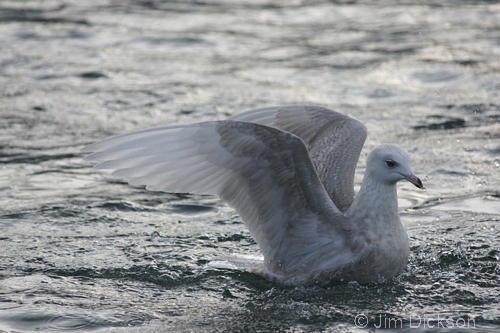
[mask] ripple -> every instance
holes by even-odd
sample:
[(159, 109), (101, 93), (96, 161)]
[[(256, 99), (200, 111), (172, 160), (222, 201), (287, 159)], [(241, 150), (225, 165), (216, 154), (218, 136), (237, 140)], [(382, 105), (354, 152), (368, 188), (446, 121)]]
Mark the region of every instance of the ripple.
[(170, 212), (175, 213), (181, 215), (185, 215), (189, 216), (203, 214), (207, 213), (216, 212), (218, 209), (215, 207), (205, 205), (185, 204), (177, 204), (168, 209)]
[(23, 307), (15, 309), (4, 311), (0, 315), (0, 321), (4, 324), (1, 326), (6, 326), (16, 330), (43, 331), (43, 330), (62, 331), (90, 330), (110, 326), (116, 326), (116, 323), (113, 323), (100, 316), (96, 316), (89, 313), (81, 312), (74, 312), (62, 313), (33, 309), (28, 309)]
[(446, 201), (438, 205), (434, 206), (434, 209), (446, 211), (466, 211), (478, 213), (495, 214), (500, 214), (500, 200), (490, 195), (485, 196), (468, 198), (464, 199), (452, 200)]
[(479, 192), (465, 195), (450, 197), (444, 197), (430, 198), (413, 208), (419, 208), (417, 209), (433, 207), (435, 209), (445, 211), (463, 211), (479, 213), (496, 214), (500, 214), (500, 194), (493, 192)]
[(191, 47), (211, 47), (215, 46), (215, 44), (202, 38), (192, 37), (143, 37), (131, 40), (123, 43), (121, 42), (116, 45), (124, 44), (130, 47), (147, 47), (148, 49), (155, 48), (164, 48), (175, 49)]
[(14, 163), (19, 164), (17, 163), (39, 164), (43, 162), (57, 160), (72, 159), (70, 158), (80, 157), (80, 154), (68, 153), (47, 155), (41, 154), (19, 153), (7, 154), (9, 153), (0, 153), (0, 163), (5, 164)]
[(105, 74), (99, 71), (88, 71), (90, 72), (86, 72), (79, 74), (78, 73), (78, 77), (86, 79), (94, 79), (103, 78), (107, 78), (109, 77)]
[(413, 77), (421, 81), (421, 82), (430, 83), (434, 83), (453, 80), (461, 76), (461, 74), (460, 73), (456, 73), (449, 71), (443, 70), (440, 70), (436, 71), (425, 71), (417, 72), (413, 74)]
[(440, 115), (433, 115), (427, 117), (426, 123), (422, 125), (413, 126), (413, 129), (418, 130), (446, 130), (466, 127), (466, 120), (462, 118), (454, 117), (448, 117)]
[(95, 205), (95, 207), (103, 208), (103, 209), (111, 211), (132, 212), (147, 212), (151, 211), (150, 209), (137, 205), (131, 202), (125, 201), (116, 201), (112, 202), (106, 202)]
[(89, 314), (81, 313), (69, 313), (67, 314), (57, 315), (52, 317), (47, 321), (46, 326), (47, 329), (56, 331), (77, 330), (83, 330), (106, 326), (106, 321), (102, 318), (93, 316)]

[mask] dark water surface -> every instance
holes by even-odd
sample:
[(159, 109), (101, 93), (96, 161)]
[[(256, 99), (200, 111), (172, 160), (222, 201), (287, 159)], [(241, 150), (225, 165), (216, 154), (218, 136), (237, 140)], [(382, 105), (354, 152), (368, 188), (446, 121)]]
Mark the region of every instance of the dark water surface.
[[(0, 2), (0, 323), (1, 332), (114, 330), (118, 332), (195, 331), (332, 331), (364, 331), (355, 327), (355, 317), (373, 331), (382, 317), (382, 328), (403, 324), (405, 331), (494, 332), (500, 331), (500, 4), (496, 1), (241, 1), (225, 0), (203, 1), (112, 0), (104, 1), (4, 1)], [(258, 250), (236, 213), (214, 197), (153, 193), (129, 186), (83, 163), (78, 149), (100, 138), (130, 130), (163, 124), (185, 123), (219, 119), (248, 108), (286, 104), (313, 104), (327, 106), (364, 121), (370, 132), (356, 176), (359, 186), (368, 149), (380, 143), (396, 142), (413, 154), (413, 171), (423, 179), (428, 191), (420, 191), (407, 183), (399, 185), (401, 215), (411, 241), (411, 261), (403, 275), (384, 285), (347, 285), (320, 287), (281, 288), (251, 274), (207, 267), (211, 257), (232, 253), (255, 254)], [(438, 317), (450, 319), (443, 324), (424, 328), (424, 318)]]

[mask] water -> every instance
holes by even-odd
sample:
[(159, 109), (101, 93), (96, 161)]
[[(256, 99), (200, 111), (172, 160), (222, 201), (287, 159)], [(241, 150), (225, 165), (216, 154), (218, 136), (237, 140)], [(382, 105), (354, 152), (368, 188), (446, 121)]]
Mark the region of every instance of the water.
[[(403, 326), (403, 330), (411, 333), (420, 322), (420, 331), (468, 331), (493, 332), (500, 330), (500, 93), (500, 5), (495, 1), (332, 1), (139, 1), (2, 1), (0, 5), (0, 207), (0, 332), (105, 330), (119, 332), (154, 331), (359, 331), (354, 322), (371, 329)], [(222, 119), (235, 112), (250, 108), (284, 104), (313, 104), (327, 106), (360, 119), (370, 130), (356, 176), (359, 186), (367, 151), (378, 143), (395, 142), (412, 152), (414, 172), (422, 178), (428, 191), (420, 191), (407, 183), (399, 185), (401, 215), (411, 241), (411, 260), (404, 274), (384, 285), (346, 285), (319, 287), (280, 288), (253, 274), (207, 267), (213, 256), (231, 253), (256, 254), (257, 248), (235, 212), (213, 197), (151, 193), (128, 185), (83, 163), (78, 148), (112, 134), (155, 125)], [(437, 315), (450, 319), (454, 327), (438, 326)]]

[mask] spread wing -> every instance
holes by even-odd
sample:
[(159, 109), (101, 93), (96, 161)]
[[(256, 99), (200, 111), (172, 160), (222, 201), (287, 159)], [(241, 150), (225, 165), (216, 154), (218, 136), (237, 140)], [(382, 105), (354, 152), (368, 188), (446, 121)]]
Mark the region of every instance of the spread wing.
[(251, 110), (234, 115), (230, 119), (261, 124), (277, 128), (294, 134), (302, 139), (308, 147), (311, 158), (319, 176), (330, 197), (337, 207), (343, 212), (347, 211), (354, 199), (354, 178), (356, 165), (367, 135), (366, 127), (360, 122), (343, 114), (325, 108), (314, 106), (278, 106)]
[(124, 178), (132, 185), (145, 185), (147, 189), (157, 191), (210, 194), (219, 196), (237, 211), (260, 247), (269, 268), (276, 273), (290, 274), (323, 253), (325, 244), (333, 243), (344, 249), (349, 226), (342, 226), (343, 216), (330, 199), (318, 177), (303, 141), (293, 134), (270, 127), (244, 122), (226, 120), (187, 125), (151, 128), (109, 138), (85, 147), (82, 151), (91, 153), (85, 160), (100, 162), (94, 167), (98, 169), (114, 169), (114, 175)]

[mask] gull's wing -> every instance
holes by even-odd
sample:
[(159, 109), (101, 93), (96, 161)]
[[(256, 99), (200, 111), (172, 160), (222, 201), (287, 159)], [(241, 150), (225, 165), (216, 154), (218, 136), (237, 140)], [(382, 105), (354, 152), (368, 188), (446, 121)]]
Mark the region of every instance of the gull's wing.
[(354, 178), (356, 165), (367, 135), (366, 127), (359, 121), (337, 112), (325, 108), (314, 106), (279, 106), (250, 110), (235, 115), (228, 119), (250, 122), (278, 128), (294, 134), (302, 139), (307, 145), (311, 158), (320, 178), (333, 202), (343, 212), (347, 211), (354, 199)]
[(344, 226), (343, 214), (333, 204), (319, 179), (302, 140), (291, 133), (258, 124), (228, 120), (187, 125), (151, 128), (109, 138), (85, 147), (82, 151), (91, 153), (85, 160), (100, 162), (94, 167), (98, 169), (114, 169), (114, 175), (124, 178), (132, 185), (145, 185), (148, 190), (218, 195), (237, 211), (262, 251), (268, 268), (278, 274), (292, 274), (321, 255), (325, 255), (325, 245), (329, 244), (333, 252), (338, 245), (338, 255), (345, 259), (347, 236), (353, 226)]

